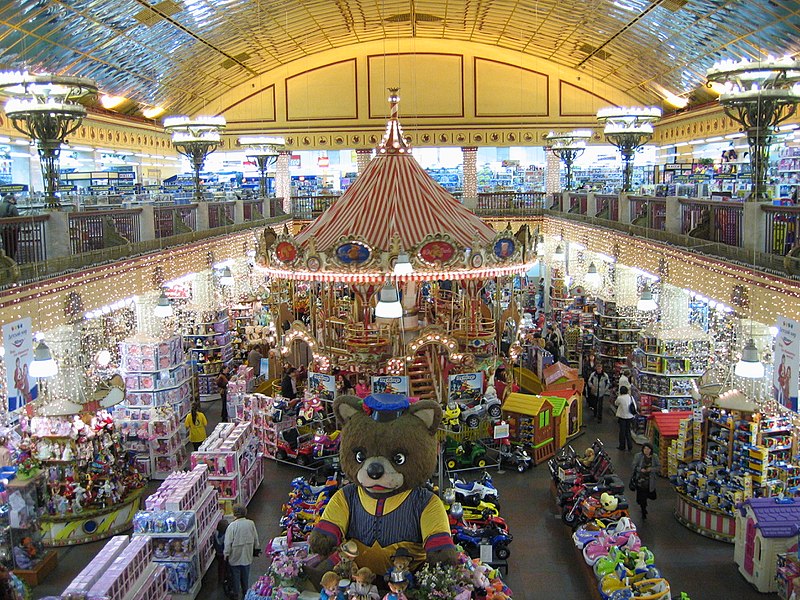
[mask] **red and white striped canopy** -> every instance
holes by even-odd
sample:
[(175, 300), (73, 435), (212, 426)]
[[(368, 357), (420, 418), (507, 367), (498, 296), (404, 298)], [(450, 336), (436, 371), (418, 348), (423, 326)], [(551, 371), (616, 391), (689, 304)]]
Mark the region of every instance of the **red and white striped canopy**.
[(430, 234), (447, 234), (462, 247), (472, 247), (474, 242), (484, 245), (495, 238), (495, 231), (453, 197), (428, 175), (410, 153), (387, 152), (376, 155), (349, 189), (325, 212), (296, 237), (297, 243), (304, 247), (312, 236), (316, 239), (316, 249), (327, 252), (343, 237), (358, 237), (374, 249), (388, 250), (393, 233), (398, 235), (404, 250), (411, 250)]

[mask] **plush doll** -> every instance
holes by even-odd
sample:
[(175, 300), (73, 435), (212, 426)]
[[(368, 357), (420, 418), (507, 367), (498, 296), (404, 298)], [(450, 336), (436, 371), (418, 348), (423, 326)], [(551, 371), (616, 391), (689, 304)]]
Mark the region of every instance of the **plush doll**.
[(394, 573), (403, 573), (405, 579), (409, 588), (414, 586), (414, 578), (409, 569), (413, 559), (411, 554), (406, 547), (399, 547), (390, 558), (391, 565), (384, 578), (387, 582), (391, 582)]
[(344, 538), (355, 542), (359, 550), (358, 564), (384, 576), (390, 565), (390, 558), (399, 548), (405, 547), (412, 556), (412, 569), (423, 561), (455, 563), (458, 554), (451, 538), (447, 513), (441, 500), (423, 486), (435, 468), (437, 453), (437, 442), (435, 437), (442, 415), (440, 404), (432, 401), (422, 401), (411, 404), (405, 396), (374, 394), (362, 401), (356, 396), (338, 396), (334, 403), (334, 412), (342, 424), (340, 454), (341, 467), (351, 482), (335, 493), (309, 538), (311, 551), (328, 558)]
[(343, 591), (339, 588), (340, 577), (335, 571), (328, 571), (322, 576), (321, 583), (320, 600), (344, 600), (345, 598)]
[(375, 574), (367, 567), (363, 567), (358, 569), (354, 577), (354, 580), (349, 587), (347, 592), (349, 600), (379, 600), (380, 598), (377, 587), (372, 583), (375, 578)]
[(389, 593), (384, 596), (383, 600), (407, 600), (405, 592), (409, 585), (406, 576), (411, 574), (401, 571), (393, 571), (387, 583), (389, 588)]

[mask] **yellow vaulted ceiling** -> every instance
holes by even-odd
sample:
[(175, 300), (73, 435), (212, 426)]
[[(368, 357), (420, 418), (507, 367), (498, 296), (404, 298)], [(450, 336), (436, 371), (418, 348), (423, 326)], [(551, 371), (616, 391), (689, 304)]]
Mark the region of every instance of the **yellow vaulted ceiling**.
[(800, 2), (793, 0), (365, 0), (51, 0), (7, 0), (0, 3), (0, 67), (50, 71), (94, 78), (105, 93), (121, 95), (139, 103), (165, 105), (171, 113), (198, 113), (240, 86), (311, 55), (371, 42), (405, 39), (449, 41), (457, 55), (459, 42), (470, 42), (583, 71), (640, 102), (661, 104), (661, 88), (682, 94), (703, 83), (705, 70), (718, 58), (750, 58), (768, 54), (797, 54), (800, 50)]

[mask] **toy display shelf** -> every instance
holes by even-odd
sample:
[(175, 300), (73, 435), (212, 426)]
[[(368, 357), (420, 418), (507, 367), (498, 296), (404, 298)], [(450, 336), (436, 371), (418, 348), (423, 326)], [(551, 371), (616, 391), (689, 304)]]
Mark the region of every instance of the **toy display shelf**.
[(217, 491), (220, 506), (226, 516), (232, 516), (232, 509), (235, 504), (247, 505), (257, 489), (263, 481), (263, 466), (259, 449), (260, 443), (253, 430), (252, 424), (248, 422), (219, 424), (198, 450), (192, 453), (191, 460), (193, 467), (200, 464), (207, 465), (209, 474), (209, 482)]
[(168, 572), (162, 565), (152, 562), (153, 549), (152, 542), (147, 538), (132, 539), (127, 536), (116, 536), (110, 540), (94, 557), (90, 562), (72, 581), (63, 593), (62, 597), (77, 598), (106, 598), (110, 600), (168, 600)]
[(736, 520), (733, 515), (707, 507), (694, 499), (678, 492), (674, 514), (677, 521), (689, 529), (703, 536), (732, 544), (735, 538)]
[(182, 469), (188, 456), (187, 449), (188, 440), (184, 427), (176, 412), (167, 406), (154, 409), (140, 407), (128, 407), (121, 405), (114, 412), (115, 420), (127, 450), (136, 452), (136, 460), (150, 479), (164, 479), (172, 471)]
[[(200, 496), (190, 508), (180, 511), (181, 518), (193, 524), (184, 531), (135, 531), (134, 537), (146, 537), (152, 540), (153, 548), (153, 561), (162, 566), (168, 571), (169, 590), (173, 599), (188, 600), (196, 598), (199, 593), (203, 578), (213, 559), (213, 544), (212, 539), (218, 524), (223, 516), (218, 504), (217, 491), (211, 486), (207, 484)], [(142, 529), (142, 523), (149, 520), (163, 523), (167, 520), (159, 515), (170, 514), (168, 510), (141, 513), (137, 518), (137, 529)]]
[(46, 547), (61, 547), (92, 542), (111, 537), (129, 529), (135, 513), (139, 510), (144, 487), (133, 491), (119, 503), (105, 509), (85, 510), (80, 513), (69, 515), (43, 515), (40, 519), (42, 528), (43, 542)]
[(624, 314), (618, 310), (616, 302), (609, 300), (597, 298), (595, 311), (596, 323), (594, 330), (594, 346), (595, 352), (612, 381), (612, 385), (616, 387), (620, 373), (629, 363), (629, 358), (636, 345), (641, 328), (639, 320), (636, 316)]
[(230, 306), (229, 311), (233, 326), (232, 330), (234, 334), (232, 338), (231, 343), (234, 354), (241, 360), (245, 361), (248, 351), (248, 343), (245, 328), (253, 323), (255, 316), (255, 303), (250, 303), (246, 304)]

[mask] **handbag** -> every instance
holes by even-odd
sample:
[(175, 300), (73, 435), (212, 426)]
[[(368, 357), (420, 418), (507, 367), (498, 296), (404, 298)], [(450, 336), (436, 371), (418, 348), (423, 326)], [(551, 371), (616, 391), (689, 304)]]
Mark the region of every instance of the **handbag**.
[(637, 415), (638, 411), (637, 412), (637, 407), (635, 402), (632, 398), (629, 404), (629, 413), (632, 415)]
[(628, 486), (631, 491), (636, 491), (637, 488), (635, 476), (632, 476)]
[(656, 500), (657, 498), (657, 493), (655, 489), (648, 492), (648, 499), (652, 500)]

